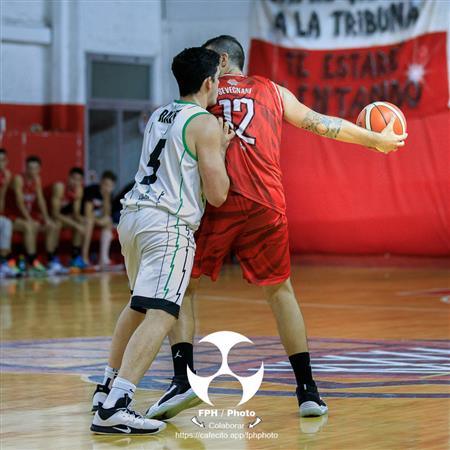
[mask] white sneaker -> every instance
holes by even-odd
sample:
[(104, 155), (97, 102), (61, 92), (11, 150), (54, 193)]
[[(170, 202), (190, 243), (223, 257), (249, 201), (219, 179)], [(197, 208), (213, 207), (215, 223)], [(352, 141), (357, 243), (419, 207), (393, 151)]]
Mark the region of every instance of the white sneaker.
[(97, 434), (116, 434), (139, 435), (146, 435), (155, 434), (165, 429), (166, 425), (165, 423), (157, 420), (147, 419), (129, 408), (131, 399), (126, 395), (117, 401), (113, 408), (105, 409), (100, 405), (94, 417), (90, 430)]

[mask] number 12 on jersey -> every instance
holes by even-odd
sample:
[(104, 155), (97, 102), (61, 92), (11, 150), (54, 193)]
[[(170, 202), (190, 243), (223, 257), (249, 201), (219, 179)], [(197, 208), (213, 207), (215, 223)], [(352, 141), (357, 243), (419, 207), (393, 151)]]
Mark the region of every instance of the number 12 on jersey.
[(254, 116), (254, 100), (247, 98), (237, 98), (232, 101), (229, 99), (222, 99), (218, 102), (223, 108), (223, 112), (225, 120), (231, 124), (234, 124), (232, 116), (234, 112), (242, 112), (242, 104), (246, 104), (246, 114), (238, 125), (235, 131), (238, 136), (247, 143), (254, 146), (256, 142), (256, 138), (245, 134), (245, 130), (250, 124)]

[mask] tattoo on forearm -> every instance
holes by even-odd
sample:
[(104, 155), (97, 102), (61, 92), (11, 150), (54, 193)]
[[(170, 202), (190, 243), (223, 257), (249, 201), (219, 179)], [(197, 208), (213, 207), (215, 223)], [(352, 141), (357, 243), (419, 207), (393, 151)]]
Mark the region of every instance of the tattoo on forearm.
[(311, 131), (321, 136), (325, 136), (331, 138), (336, 138), (341, 128), (342, 124), (342, 119), (335, 118), (322, 115), (317, 113), (313, 111), (309, 111), (306, 115), (302, 123), (302, 127), (307, 130)]

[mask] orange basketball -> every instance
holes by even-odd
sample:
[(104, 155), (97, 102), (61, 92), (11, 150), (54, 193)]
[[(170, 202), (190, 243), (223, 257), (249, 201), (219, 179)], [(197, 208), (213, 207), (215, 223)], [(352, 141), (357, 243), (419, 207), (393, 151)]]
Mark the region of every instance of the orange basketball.
[(377, 132), (381, 132), (387, 125), (391, 119), (392, 115), (396, 116), (393, 129), (396, 134), (402, 134), (406, 132), (406, 120), (404, 115), (398, 107), (391, 103), (383, 101), (377, 101), (379, 102), (374, 102), (366, 106), (360, 113), (357, 119), (356, 124), (369, 130)]

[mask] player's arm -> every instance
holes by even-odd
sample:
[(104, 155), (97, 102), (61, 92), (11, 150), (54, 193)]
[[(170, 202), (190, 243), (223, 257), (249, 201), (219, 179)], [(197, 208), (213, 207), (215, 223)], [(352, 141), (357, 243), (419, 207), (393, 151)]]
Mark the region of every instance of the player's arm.
[(225, 156), (228, 145), (234, 135), (234, 131), (230, 130), (228, 124), (223, 125), (223, 119), (217, 120), (213, 115), (200, 115), (191, 121), (188, 127), (186, 135), (187, 143), (194, 146), (198, 159), (199, 170), (202, 182), (202, 186), (203, 192), (208, 202), (215, 207), (221, 206), (226, 200), (230, 184), (225, 165)]
[(36, 193), (38, 206), (41, 213), (45, 222), (49, 222), (50, 218), (48, 212), (47, 205), (44, 196), (41, 181), (39, 177), (36, 181)]
[(84, 209), (85, 217), (89, 220), (94, 221), (95, 219), (93, 202), (88, 200), (85, 203)]
[(6, 194), (9, 184), (11, 180), (11, 172), (7, 169), (5, 172), (5, 181), (3, 185), (0, 189), (0, 215), (5, 209), (5, 202)]
[(102, 194), (103, 199), (102, 212), (102, 216), (98, 218), (95, 219), (96, 224), (100, 226), (104, 226), (108, 225), (111, 221), (112, 209), (111, 200), (111, 196), (109, 195), (105, 196)]
[(25, 205), (23, 193), (23, 179), (21, 175), (16, 175), (13, 181), (13, 188), (15, 196), (16, 204), (23, 218), (28, 221), (33, 220), (27, 209)]
[(73, 201), (73, 216), (77, 222), (81, 221), (82, 219), (82, 206), (83, 192), (83, 188), (78, 186), (75, 197)]
[(395, 150), (399, 147), (404, 146), (407, 134), (398, 135), (394, 133), (393, 128), (394, 120), (392, 120), (384, 130), (380, 133), (370, 131), (356, 125), (346, 120), (339, 118), (318, 113), (312, 110), (303, 104), (285, 87), (277, 86), (282, 96), (284, 111), (284, 119), (291, 124), (295, 126), (312, 132), (318, 135), (345, 142), (352, 143), (374, 148), (383, 153), (388, 153)]

